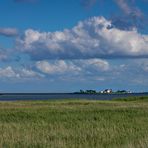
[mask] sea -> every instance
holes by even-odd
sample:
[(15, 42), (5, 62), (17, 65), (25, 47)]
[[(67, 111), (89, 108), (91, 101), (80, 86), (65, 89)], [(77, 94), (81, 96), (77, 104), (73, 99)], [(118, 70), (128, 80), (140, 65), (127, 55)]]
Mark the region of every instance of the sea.
[(68, 93), (2, 93), (4, 94), (0, 94), (0, 101), (19, 101), (24, 100), (22, 101), (29, 100), (51, 100), (70, 99), (68, 100), (72, 99), (80, 99), (97, 100), (108, 100), (124, 98), (129, 97), (148, 96), (148, 93), (136, 93), (120, 94), (84, 94)]

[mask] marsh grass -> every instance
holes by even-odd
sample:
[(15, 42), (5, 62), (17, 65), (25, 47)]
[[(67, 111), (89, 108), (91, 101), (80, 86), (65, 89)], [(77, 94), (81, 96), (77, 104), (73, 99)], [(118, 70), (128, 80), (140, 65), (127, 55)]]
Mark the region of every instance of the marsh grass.
[(133, 96), (135, 97), (129, 97), (117, 99), (119, 98), (116, 99), (114, 99), (112, 100), (119, 101), (129, 101), (127, 102), (132, 101), (144, 101), (142, 100), (147, 101), (148, 101), (148, 97), (146, 96), (139, 96), (141, 97)]
[(0, 147), (30, 148), (34, 147), (41, 148), (47, 147), (54, 148), (114, 148), (148, 148), (148, 103), (146, 99), (141, 101), (137, 100), (131, 101), (125, 100), (127, 101), (98, 101), (78, 100), (44, 101), (32, 101), (0, 102)]

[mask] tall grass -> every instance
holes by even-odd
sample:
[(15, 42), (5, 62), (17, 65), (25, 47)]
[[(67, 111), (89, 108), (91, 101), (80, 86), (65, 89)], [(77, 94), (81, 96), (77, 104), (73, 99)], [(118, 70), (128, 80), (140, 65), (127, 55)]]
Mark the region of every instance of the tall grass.
[(129, 97), (117, 99), (119, 98), (116, 99), (114, 99), (112, 100), (119, 101), (144, 101), (142, 100), (147, 101), (148, 101), (148, 97), (147, 96), (143, 96), (137, 97), (139, 96), (135, 96), (133, 97)]
[(66, 100), (64, 101), (46, 101), (8, 102), (0, 102), (0, 147), (33, 148), (31, 147), (45, 148), (43, 147), (56, 148), (117, 148), (140, 148), (144, 148), (148, 147), (148, 102), (146, 101), (137, 102), (111, 101), (92, 101), (82, 100), (84, 101), (76, 100), (70, 101)]

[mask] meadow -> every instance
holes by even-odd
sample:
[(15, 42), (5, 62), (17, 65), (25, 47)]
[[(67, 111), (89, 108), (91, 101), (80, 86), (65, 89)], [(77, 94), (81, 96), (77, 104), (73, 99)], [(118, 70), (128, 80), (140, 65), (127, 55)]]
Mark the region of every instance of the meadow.
[(132, 98), (117, 100), (108, 101), (72, 100), (38, 101), (22, 101), (4, 102), (0, 102), (0, 147), (9, 148), (35, 148), (47, 148), (45, 147), (54, 148), (120, 148), (148, 148), (148, 97), (142, 97), (140, 98)]

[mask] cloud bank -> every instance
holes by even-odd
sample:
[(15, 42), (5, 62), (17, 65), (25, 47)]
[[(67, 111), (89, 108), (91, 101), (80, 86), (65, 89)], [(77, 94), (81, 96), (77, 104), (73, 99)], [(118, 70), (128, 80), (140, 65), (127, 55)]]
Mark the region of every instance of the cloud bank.
[(140, 34), (135, 27), (130, 30), (122, 30), (112, 26), (112, 22), (108, 20), (103, 17), (93, 17), (84, 21), (80, 21), (76, 26), (71, 29), (65, 29), (64, 31), (48, 32), (41, 32), (31, 29), (26, 30), (23, 37), (17, 39), (16, 47), (18, 51), (24, 52), (31, 56), (32, 60), (36, 60), (67, 59), (80, 59), (103, 58), (137, 58), (148, 57), (148, 35)]
[(58, 60), (50, 61), (50, 62), (43, 60), (45, 61), (40, 61), (36, 62), (36, 67), (42, 72), (50, 75), (55, 74), (60, 74), (71, 73), (73, 75), (95, 72), (99, 73), (109, 71), (110, 67), (108, 62), (104, 60), (98, 59), (91, 59), (87, 60)]

